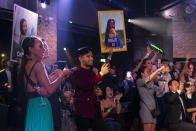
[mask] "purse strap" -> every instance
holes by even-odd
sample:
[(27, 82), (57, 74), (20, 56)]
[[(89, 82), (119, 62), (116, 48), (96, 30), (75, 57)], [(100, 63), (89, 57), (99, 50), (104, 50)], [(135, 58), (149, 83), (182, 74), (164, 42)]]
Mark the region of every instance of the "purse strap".
[[(156, 96), (156, 91), (153, 96), (154, 96), (156, 106), (155, 109), (158, 107), (157, 97)], [(142, 98), (141, 100), (150, 112), (151, 112), (150, 108), (148, 106), (143, 100)]]
[(150, 112), (151, 112), (151, 111), (147, 104), (141, 99), (141, 102), (145, 103), (144, 104)]

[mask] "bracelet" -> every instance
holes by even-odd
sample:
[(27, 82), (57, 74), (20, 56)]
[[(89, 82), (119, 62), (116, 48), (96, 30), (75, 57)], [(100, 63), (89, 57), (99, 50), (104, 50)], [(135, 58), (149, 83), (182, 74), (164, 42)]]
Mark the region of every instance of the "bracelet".
[(98, 73), (102, 76), (103, 76), (105, 75), (101, 72)]
[(120, 102), (116, 102), (117, 105), (121, 103)]

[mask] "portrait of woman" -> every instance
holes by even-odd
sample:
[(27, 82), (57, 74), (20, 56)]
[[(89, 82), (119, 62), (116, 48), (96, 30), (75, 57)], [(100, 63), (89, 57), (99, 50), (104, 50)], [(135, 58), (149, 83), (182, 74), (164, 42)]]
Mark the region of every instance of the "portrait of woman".
[(123, 44), (122, 44), (120, 39), (119, 38), (117, 33), (115, 29), (115, 20), (113, 19), (108, 19), (106, 28), (105, 41), (105, 46), (106, 48), (110, 47), (119, 48), (123, 48)]
[(19, 42), (21, 45), (23, 41), (27, 34), (27, 23), (26, 19), (22, 18), (20, 21), (20, 37)]
[(13, 61), (17, 62), (18, 60), (18, 59), (22, 58), (23, 54), (22, 44), (24, 39), (28, 36), (37, 36), (38, 14), (15, 4), (13, 10), (14, 8), (13, 15), (13, 23), (12, 40), (11, 49), (11, 53), (10, 57), (11, 61)]

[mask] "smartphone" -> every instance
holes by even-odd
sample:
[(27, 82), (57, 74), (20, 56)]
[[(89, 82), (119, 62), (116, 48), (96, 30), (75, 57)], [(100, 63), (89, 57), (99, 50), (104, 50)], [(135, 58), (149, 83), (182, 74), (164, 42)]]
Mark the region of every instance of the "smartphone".
[(58, 69), (58, 65), (57, 64), (53, 64), (52, 66), (52, 70), (54, 70)]

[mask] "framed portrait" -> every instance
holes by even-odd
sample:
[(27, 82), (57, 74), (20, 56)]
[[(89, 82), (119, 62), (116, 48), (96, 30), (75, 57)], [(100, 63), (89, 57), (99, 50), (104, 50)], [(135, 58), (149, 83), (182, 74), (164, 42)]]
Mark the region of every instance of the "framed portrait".
[(14, 5), (14, 17), (13, 22), (12, 39), (11, 49), (10, 60), (16, 62), (17, 62), (19, 58), (21, 58), (23, 55), (24, 54), (22, 48), (22, 43), (25, 37), (30, 36), (36, 36), (37, 34), (38, 15), (38, 14), (24, 8), (15, 4)]
[(125, 30), (124, 17), (124, 13), (122, 10), (119, 10), (115, 11), (98, 11), (98, 16), (99, 28), (100, 40), (101, 52), (103, 53), (107, 53), (109, 48), (113, 48), (113, 50), (114, 52), (127, 51), (126, 34)]

